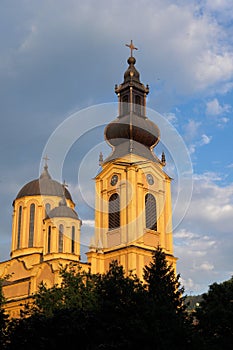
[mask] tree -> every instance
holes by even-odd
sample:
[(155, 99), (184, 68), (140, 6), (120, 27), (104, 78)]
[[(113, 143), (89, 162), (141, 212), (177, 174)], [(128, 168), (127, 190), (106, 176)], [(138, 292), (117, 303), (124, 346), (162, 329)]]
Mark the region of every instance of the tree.
[(150, 345), (154, 344), (154, 349), (165, 349), (169, 347), (173, 349), (185, 349), (191, 347), (192, 339), (191, 325), (189, 321), (183, 294), (184, 290), (179, 281), (180, 275), (176, 275), (172, 266), (167, 263), (166, 255), (159, 245), (154, 252), (152, 257), (152, 261), (144, 269), (144, 275), (145, 285), (148, 296), (147, 319), (147, 324), (150, 340)]
[(7, 277), (3, 279), (0, 278), (0, 349), (4, 349), (4, 347), (6, 343), (7, 332), (8, 320), (8, 316), (6, 313), (4, 308), (5, 306), (6, 301), (4, 296), (3, 293), (2, 287), (4, 282), (8, 277)]
[(47, 288), (47, 287), (43, 282), (39, 285), (38, 292), (34, 297), (34, 305), (30, 309), (30, 313), (42, 313), (47, 316), (52, 316), (56, 310), (65, 309), (70, 309), (74, 308), (82, 310), (86, 310), (97, 307), (97, 301), (95, 296), (95, 292), (96, 276), (88, 271), (89, 272), (84, 271), (79, 264), (72, 264), (72, 263), (64, 267), (61, 266), (60, 271), (60, 275), (62, 279), (61, 285), (55, 285), (51, 288)]
[(91, 342), (92, 338), (90, 336), (91, 330), (97, 322), (95, 318), (96, 310), (98, 304), (95, 299), (95, 275), (90, 274), (90, 272), (85, 272), (78, 266), (71, 264), (65, 267), (61, 267), (60, 272), (62, 279), (61, 285), (56, 285), (51, 288), (47, 288), (43, 282), (39, 287), (38, 292), (34, 297), (34, 302), (28, 305), (26, 310), (21, 314), (21, 318), (11, 322), (9, 335), (10, 341), (7, 350), (13, 350), (17, 348), (19, 350), (38, 350), (64, 348), (68, 347), (71, 350), (77, 348), (77, 343), (84, 344), (83, 349)]
[(97, 290), (100, 308), (97, 317), (99, 321), (96, 326), (95, 333), (96, 337), (94, 341), (96, 345), (98, 345), (105, 349), (129, 349), (142, 348), (145, 342), (144, 333), (143, 313), (145, 301), (145, 297), (144, 288), (142, 282), (138, 279), (136, 275), (125, 276), (125, 272), (122, 266), (116, 261), (112, 261), (109, 266), (109, 270), (104, 274), (98, 275), (99, 280), (96, 286)]
[(233, 342), (233, 276), (231, 279), (222, 283), (213, 283), (209, 288), (208, 292), (203, 294), (203, 298), (199, 306), (196, 311), (196, 316), (198, 323), (197, 327), (206, 345), (206, 349), (231, 349)]
[(107, 272), (103, 274), (93, 274), (83, 271), (76, 266), (71, 266), (61, 269), (62, 282), (60, 286), (55, 286), (49, 289), (42, 283), (33, 303), (26, 314), (22, 314), (22, 318), (11, 323), (10, 341), (7, 350), (27, 350), (31, 349), (38, 350), (63, 348), (67, 347), (71, 350), (77, 348), (78, 344), (83, 344), (82, 349), (94, 350), (99, 349), (132, 349), (141, 348), (147, 350), (165, 349), (169, 347), (173, 349), (191, 349), (191, 335), (186, 316), (182, 293), (183, 289), (179, 282), (179, 275), (176, 277), (172, 267), (167, 264), (164, 252), (158, 246), (153, 255), (153, 261), (144, 269), (145, 283), (140, 281), (136, 275), (125, 276), (124, 268), (116, 261), (112, 261)]

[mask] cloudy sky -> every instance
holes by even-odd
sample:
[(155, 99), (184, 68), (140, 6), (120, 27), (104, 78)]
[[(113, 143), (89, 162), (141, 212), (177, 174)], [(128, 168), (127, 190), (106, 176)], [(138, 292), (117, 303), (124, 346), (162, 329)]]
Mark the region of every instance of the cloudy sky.
[[(89, 108), (96, 111), (96, 120), (92, 114), (90, 125), (85, 117), (76, 123), (77, 131), (76, 141), (71, 131), (65, 136), (70, 140), (69, 149), (63, 161), (62, 172), (76, 203), (76, 208), (83, 221), (83, 252), (88, 244), (88, 238), (93, 230), (93, 178), (98, 170), (98, 155), (100, 148), (106, 157), (111, 149), (104, 145), (103, 132), (104, 123), (116, 118), (112, 107), (117, 101), (113, 86), (122, 82), (124, 72), (127, 68), (128, 48), (124, 45), (132, 39), (138, 48), (135, 54), (142, 82), (149, 85), (148, 107), (158, 112), (176, 131), (182, 137), (192, 168), (191, 186), (178, 182), (179, 169), (174, 173), (173, 153), (170, 148), (171, 163), (167, 164), (167, 174), (174, 176), (173, 189), (174, 199), (181, 186), (186, 193), (192, 187), (192, 199), (181, 203), (175, 214), (181, 218), (174, 217), (174, 250), (178, 260), (177, 269), (181, 276), (187, 294), (197, 294), (207, 291), (210, 284), (228, 279), (233, 275), (233, 225), (233, 159), (232, 155), (233, 111), (233, 13), (231, 0), (182, 1), (156, 0), (114, 1), (44, 0), (1, 0), (0, 5), (0, 105), (1, 127), (0, 220), (1, 226), (0, 261), (8, 259), (10, 250), (12, 203), (17, 193), (24, 184), (37, 177), (46, 146), (60, 128), (66, 126), (67, 118)], [(56, 156), (51, 150), (49, 165), (52, 174), (57, 180), (57, 173), (52, 171)]]

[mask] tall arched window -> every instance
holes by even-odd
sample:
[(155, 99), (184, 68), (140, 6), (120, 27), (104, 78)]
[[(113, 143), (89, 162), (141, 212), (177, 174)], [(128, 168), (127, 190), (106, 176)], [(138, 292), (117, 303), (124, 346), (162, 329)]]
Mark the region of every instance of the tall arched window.
[(30, 207), (30, 211), (29, 228), (29, 238), (28, 245), (29, 247), (33, 247), (34, 233), (34, 229), (35, 213), (35, 204), (31, 204)]
[(156, 231), (157, 231), (157, 215), (156, 204), (156, 200), (154, 196), (152, 194), (148, 193), (145, 197), (145, 208), (146, 224), (146, 228)]
[(60, 224), (59, 226), (59, 230), (58, 245), (58, 250), (59, 252), (63, 252), (63, 238), (64, 228), (62, 224)]
[(47, 252), (50, 253), (51, 251), (51, 226), (48, 226), (48, 239), (47, 246), (48, 244), (47, 248)]
[(71, 253), (75, 253), (75, 226), (72, 226), (71, 242)]
[(113, 193), (109, 199), (109, 212), (108, 216), (109, 222), (109, 229), (112, 229), (120, 227), (120, 198), (118, 194), (117, 193)]
[(128, 95), (124, 95), (126, 96), (123, 96), (122, 101), (122, 115), (126, 115), (129, 111), (129, 106)]
[(21, 248), (20, 247), (21, 233), (22, 217), (22, 206), (19, 207), (18, 216), (18, 221), (17, 236), (17, 249)]

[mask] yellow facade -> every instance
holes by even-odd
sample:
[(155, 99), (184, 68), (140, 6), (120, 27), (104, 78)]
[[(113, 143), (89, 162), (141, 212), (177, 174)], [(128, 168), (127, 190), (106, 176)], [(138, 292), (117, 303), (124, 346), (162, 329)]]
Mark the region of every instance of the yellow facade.
[[(103, 272), (108, 270), (110, 260), (118, 260), (124, 267), (126, 273), (135, 272), (142, 280), (143, 272), (143, 268), (151, 259), (151, 253), (158, 245), (162, 246), (167, 256), (168, 261), (174, 265), (176, 260), (173, 256), (172, 227), (172, 214), (170, 184), (171, 180), (162, 169), (161, 165), (145, 160), (140, 157), (128, 156), (103, 165), (103, 170), (96, 178), (96, 200), (95, 223), (95, 238), (90, 250), (87, 254), (93, 272)], [(148, 193), (152, 194), (156, 198), (157, 208), (157, 229), (156, 231), (146, 227), (146, 217), (145, 198)], [(109, 199), (114, 192), (118, 194), (120, 198), (120, 227), (109, 229), (109, 213), (108, 209)], [(148, 174), (153, 176), (154, 182), (151, 186), (146, 180)], [(118, 182), (112, 187), (111, 180), (114, 175), (118, 175)]]
[(101, 159), (101, 170), (95, 179), (95, 233), (87, 253), (87, 262), (80, 262), (80, 239), (81, 221), (75, 211), (75, 205), (70, 194), (66, 188), (51, 178), (46, 164), (40, 178), (32, 181), (24, 186), (19, 192), (13, 204), (11, 260), (0, 263), (0, 278), (10, 276), (2, 288), (7, 301), (6, 308), (12, 316), (17, 316), (24, 303), (30, 300), (31, 296), (36, 293), (39, 284), (43, 281), (49, 287), (61, 282), (59, 274), (60, 265), (66, 265), (71, 262), (80, 264), (84, 270), (91, 269), (91, 273), (103, 273), (107, 271), (112, 260), (117, 260), (122, 264), (126, 274), (136, 273), (139, 278), (143, 280), (143, 269), (150, 261), (154, 250), (159, 245), (164, 249), (169, 263), (176, 267), (176, 259), (173, 254), (172, 227), (171, 178), (164, 172), (165, 158), (163, 153), (161, 160), (156, 156), (153, 149), (161, 139), (159, 129), (146, 115), (146, 97), (149, 92), (149, 88), (140, 82), (140, 76), (135, 67), (135, 58), (131, 56), (128, 60), (129, 66), (124, 75), (124, 82), (114, 88), (118, 97), (119, 107), (119, 116), (107, 125), (104, 137), (112, 148), (112, 152), (105, 160)]

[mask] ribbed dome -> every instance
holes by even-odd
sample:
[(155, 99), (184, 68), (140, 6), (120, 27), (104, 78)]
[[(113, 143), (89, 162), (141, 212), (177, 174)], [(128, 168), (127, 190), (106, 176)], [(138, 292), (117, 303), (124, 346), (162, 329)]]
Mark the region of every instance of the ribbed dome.
[(123, 142), (127, 139), (130, 139), (142, 144), (150, 148), (155, 146), (159, 142), (160, 134), (159, 127), (147, 118), (144, 118), (135, 114), (129, 115), (129, 114), (122, 117), (118, 117), (112, 122), (107, 125), (105, 129), (105, 136), (108, 142), (113, 146), (117, 146)]
[[(43, 195), (50, 196), (57, 196), (62, 197), (64, 192), (63, 186), (58, 182), (52, 179), (48, 171), (47, 166), (45, 166), (40, 178), (34, 180), (30, 182), (23, 186), (23, 187), (18, 193), (16, 197), (16, 199), (21, 198), (27, 196)], [(65, 187), (65, 195), (66, 199), (68, 199), (72, 201), (72, 198), (70, 193)]]
[(49, 212), (46, 218), (64, 217), (68, 217), (74, 219), (78, 219), (78, 216), (76, 212), (71, 208), (65, 205), (61, 205), (57, 207), (56, 207)]

